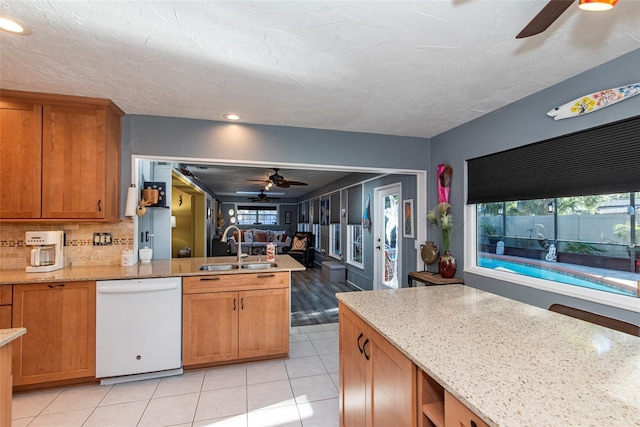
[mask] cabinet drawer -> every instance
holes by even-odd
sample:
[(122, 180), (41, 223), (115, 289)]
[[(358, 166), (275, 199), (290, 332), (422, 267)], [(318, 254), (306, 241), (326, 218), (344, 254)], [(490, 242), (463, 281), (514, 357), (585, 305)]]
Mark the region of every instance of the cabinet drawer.
[(13, 286), (11, 285), (0, 285), (0, 305), (11, 305), (12, 303), (12, 290)]
[(445, 409), (445, 427), (490, 427), (485, 422), (457, 399), (447, 391), (445, 391), (445, 401), (444, 405)]
[(267, 272), (263, 273), (229, 274), (183, 277), (183, 294), (218, 292), (223, 292), (231, 289), (236, 290), (267, 289), (281, 288), (289, 286), (289, 272)]

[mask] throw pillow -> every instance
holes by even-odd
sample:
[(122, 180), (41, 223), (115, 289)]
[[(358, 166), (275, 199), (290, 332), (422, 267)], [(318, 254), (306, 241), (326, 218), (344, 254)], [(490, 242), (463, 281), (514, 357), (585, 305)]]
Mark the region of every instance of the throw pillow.
[(291, 236), (287, 236), (282, 246), (286, 247), (290, 247), (292, 244), (292, 240)]
[(307, 245), (307, 237), (305, 237), (301, 239), (296, 236), (293, 240), (292, 246), (292, 250), (305, 250)]
[(268, 235), (267, 231), (264, 231), (254, 230), (253, 235), (253, 241), (256, 242), (267, 242), (268, 240)]
[(252, 243), (253, 241), (253, 234), (251, 230), (248, 230), (244, 232), (243, 237), (243, 242)]

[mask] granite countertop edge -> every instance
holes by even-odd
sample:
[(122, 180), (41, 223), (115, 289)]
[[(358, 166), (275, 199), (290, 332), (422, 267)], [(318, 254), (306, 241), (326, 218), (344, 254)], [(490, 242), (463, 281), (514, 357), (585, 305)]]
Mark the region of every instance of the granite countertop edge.
[(26, 333), (26, 328), (10, 328), (8, 329), (0, 329), (0, 347), (4, 346), (9, 343)]
[[(278, 255), (276, 261), (277, 267), (261, 269), (262, 268), (223, 270), (199, 270), (203, 264), (234, 264), (238, 261), (236, 257), (219, 257), (179, 258), (167, 260), (153, 260), (147, 264), (139, 263), (132, 266), (97, 266), (86, 267), (80, 266), (68, 267), (51, 272), (37, 273), (26, 273), (24, 269), (16, 270), (0, 270), (0, 285), (7, 285), (37, 283), (84, 281), (118, 280), (156, 278), (181, 276), (180, 277), (229, 274), (243, 274), (273, 272), (281, 272), (302, 271), (306, 268), (288, 255)], [(265, 262), (265, 260), (256, 256), (252, 256), (243, 259), (243, 263)]]

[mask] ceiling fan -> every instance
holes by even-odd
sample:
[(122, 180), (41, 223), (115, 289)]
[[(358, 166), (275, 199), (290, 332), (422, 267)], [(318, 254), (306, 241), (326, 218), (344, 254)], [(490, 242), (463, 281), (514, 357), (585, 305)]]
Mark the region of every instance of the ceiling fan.
[(265, 194), (263, 190), (261, 190), (259, 194), (255, 197), (249, 199), (254, 202), (268, 202), (272, 200), (278, 200), (281, 198), (275, 197), (270, 197)]
[[(529, 37), (540, 33), (544, 31), (560, 17), (576, 0), (550, 0), (544, 7), (523, 29), (516, 37), (517, 39)], [(596, 11), (611, 9), (617, 2), (617, 0), (579, 0), (579, 7), (582, 9)]]
[(275, 173), (269, 176), (267, 180), (248, 180), (250, 181), (272, 183), (276, 186), (282, 188), (288, 188), (293, 185), (296, 186), (307, 186), (308, 184), (303, 182), (297, 181), (292, 181), (286, 180), (283, 176), (279, 174), (279, 168), (273, 168)]

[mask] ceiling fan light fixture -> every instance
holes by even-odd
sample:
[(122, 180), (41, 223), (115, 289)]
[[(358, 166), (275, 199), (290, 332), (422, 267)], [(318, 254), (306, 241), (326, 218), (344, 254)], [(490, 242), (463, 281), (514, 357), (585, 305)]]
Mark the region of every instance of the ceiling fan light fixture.
[(3, 16), (0, 16), (0, 29), (9, 33), (19, 35), (30, 35), (31, 31), (23, 24), (15, 19)]
[(583, 10), (592, 11), (604, 11), (612, 9), (616, 4), (619, 0), (579, 0), (579, 8)]
[(226, 113), (222, 116), (227, 120), (234, 121), (238, 121), (242, 119), (243, 117), (242, 115), (235, 113)]

